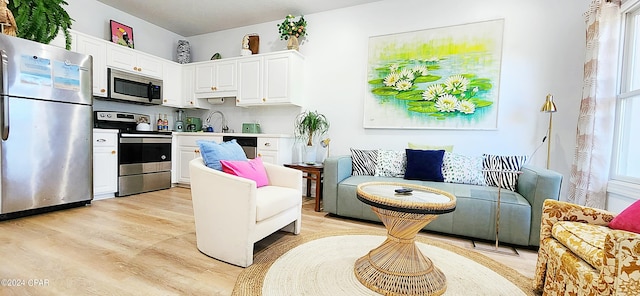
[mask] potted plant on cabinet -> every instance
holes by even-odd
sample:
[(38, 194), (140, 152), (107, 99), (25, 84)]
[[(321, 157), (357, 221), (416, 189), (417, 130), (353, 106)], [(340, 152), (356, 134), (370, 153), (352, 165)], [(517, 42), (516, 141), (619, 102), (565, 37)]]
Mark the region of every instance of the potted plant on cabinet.
[(296, 22), (294, 15), (287, 15), (282, 23), (278, 25), (279, 32), (281, 40), (288, 40), (287, 48), (292, 49), (299, 50), (299, 43), (298, 38), (301, 38), (307, 35), (306, 26), (307, 28), (307, 23), (302, 14)]
[(65, 37), (65, 46), (67, 50), (71, 50), (71, 36), (69, 32), (73, 20), (62, 6), (69, 4), (63, 0), (41, 0), (37, 1), (19, 0), (12, 0), (8, 5), (15, 18), (17, 25), (17, 37), (27, 39), (46, 44), (49, 44), (57, 35), (61, 29)]
[(296, 118), (294, 128), (294, 135), (297, 140), (302, 140), (306, 142), (304, 152), (304, 162), (308, 164), (314, 164), (316, 160), (317, 145), (315, 145), (316, 140), (327, 132), (330, 125), (325, 115), (321, 114), (316, 111), (306, 111), (299, 114)]

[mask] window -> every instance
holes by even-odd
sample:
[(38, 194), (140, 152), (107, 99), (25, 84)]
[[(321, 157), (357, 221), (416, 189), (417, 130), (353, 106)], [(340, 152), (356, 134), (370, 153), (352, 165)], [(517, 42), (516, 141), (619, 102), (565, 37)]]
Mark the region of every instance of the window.
[(618, 97), (616, 119), (616, 134), (614, 150), (613, 166), (611, 179), (640, 184), (640, 0), (635, 0), (632, 4), (623, 6), (624, 18), (622, 63), (620, 81), (620, 92)]

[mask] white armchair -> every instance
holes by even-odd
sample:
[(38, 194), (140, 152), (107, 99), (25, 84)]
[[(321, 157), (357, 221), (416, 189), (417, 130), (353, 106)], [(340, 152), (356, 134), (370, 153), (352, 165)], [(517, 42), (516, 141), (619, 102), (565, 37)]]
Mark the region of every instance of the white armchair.
[(302, 185), (302, 172), (297, 170), (271, 164), (264, 163), (269, 181), (267, 186), (256, 188), (255, 181), (218, 171), (205, 166), (202, 158), (196, 158), (190, 162), (191, 191), (196, 231), (197, 247), (203, 253), (219, 260), (243, 267), (250, 266), (253, 262), (253, 249), (254, 243), (281, 229), (295, 234), (299, 234), (301, 227)]

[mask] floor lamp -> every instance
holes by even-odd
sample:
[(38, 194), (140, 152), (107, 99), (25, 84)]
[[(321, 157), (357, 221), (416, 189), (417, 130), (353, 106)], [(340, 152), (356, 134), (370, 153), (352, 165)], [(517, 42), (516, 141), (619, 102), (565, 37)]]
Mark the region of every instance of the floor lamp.
[(549, 113), (549, 121), (547, 139), (547, 144), (548, 148), (547, 155), (546, 168), (549, 169), (550, 161), (551, 138), (552, 128), (552, 114), (557, 111), (556, 105), (555, 105), (553, 101), (553, 97), (551, 94), (547, 94), (545, 102), (541, 109), (541, 112)]

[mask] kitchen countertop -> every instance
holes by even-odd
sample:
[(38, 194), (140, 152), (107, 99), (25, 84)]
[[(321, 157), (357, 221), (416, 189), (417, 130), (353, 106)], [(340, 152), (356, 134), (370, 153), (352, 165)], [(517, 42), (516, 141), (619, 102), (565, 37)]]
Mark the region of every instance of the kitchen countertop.
[(270, 138), (292, 138), (292, 135), (284, 134), (275, 134), (261, 133), (257, 134), (253, 133), (227, 133), (205, 132), (173, 132), (174, 135), (185, 136), (224, 136), (247, 137)]

